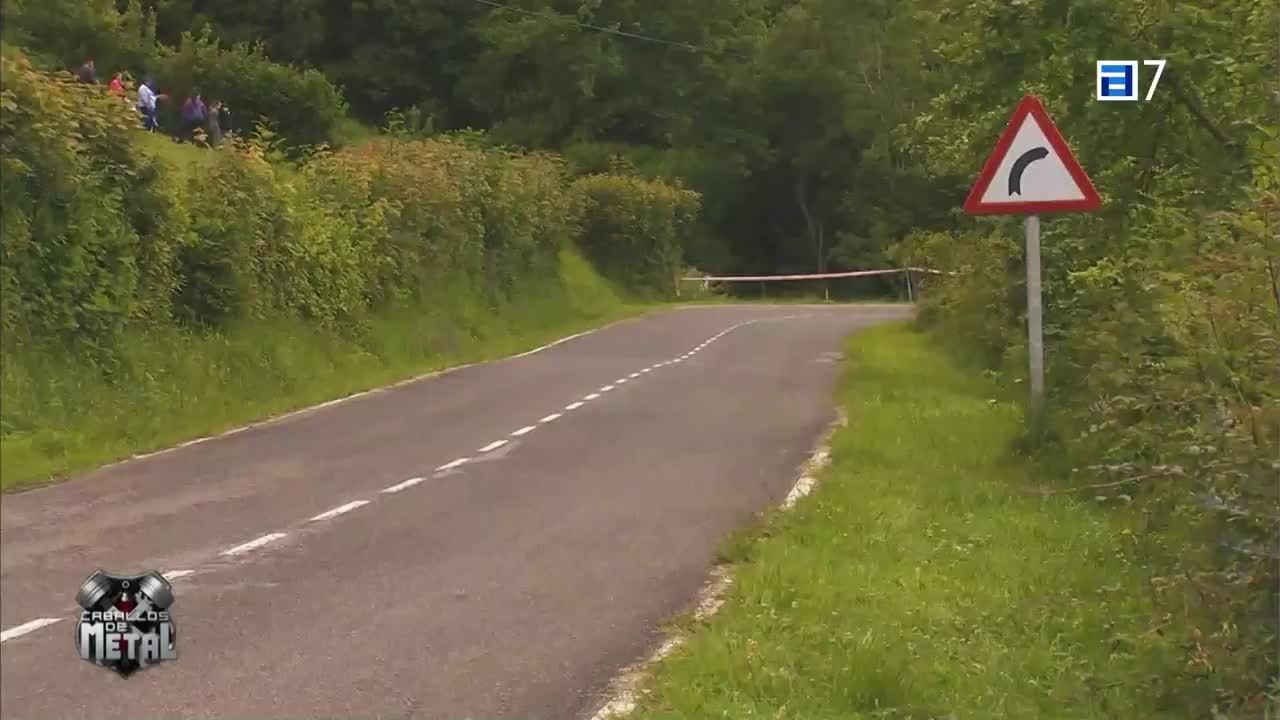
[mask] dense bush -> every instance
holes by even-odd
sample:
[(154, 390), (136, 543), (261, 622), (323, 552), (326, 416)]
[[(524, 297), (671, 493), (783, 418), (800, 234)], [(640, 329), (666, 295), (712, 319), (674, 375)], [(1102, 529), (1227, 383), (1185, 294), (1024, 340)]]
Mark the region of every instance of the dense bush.
[(26, 48), (39, 62), (73, 71), (88, 58), (95, 59), (100, 79), (105, 83), (116, 69), (128, 69), (137, 73), (152, 66), (157, 52), (154, 14), (145, 10), (137, 0), (130, 0), (122, 12), (115, 0), (8, 0), (4, 5), (4, 38), (6, 42)]
[(62, 75), (39, 72), (21, 54), (7, 53), (1, 61), (4, 80), (0, 124), (0, 305), (4, 308), (0, 336), (6, 350), (42, 337), (97, 345), (108, 344), (128, 320), (165, 320), (175, 280), (171, 258), (186, 235), (182, 215), (172, 188), (166, 186), (157, 164), (135, 152), (129, 140), (137, 119), (128, 105)]
[(193, 87), (199, 87), (206, 101), (223, 100), (232, 109), (232, 130), (247, 132), (259, 121), (268, 121), (293, 145), (312, 145), (331, 141), (335, 130), (346, 115), (346, 105), (338, 90), (319, 71), (299, 69), (273, 62), (263, 54), (260, 47), (245, 44), (223, 47), (207, 32), (199, 35), (184, 35), (178, 48), (158, 46), (155, 65), (148, 70), (175, 100), (165, 108), (175, 125), (182, 100)]
[(677, 272), (683, 264), (683, 244), (692, 227), (700, 205), (699, 194), (681, 187), (630, 176), (601, 174), (586, 176), (575, 181), (572, 185), (580, 200), (583, 214), (582, 246), (587, 254), (606, 276), (633, 292), (664, 296), (674, 293)]

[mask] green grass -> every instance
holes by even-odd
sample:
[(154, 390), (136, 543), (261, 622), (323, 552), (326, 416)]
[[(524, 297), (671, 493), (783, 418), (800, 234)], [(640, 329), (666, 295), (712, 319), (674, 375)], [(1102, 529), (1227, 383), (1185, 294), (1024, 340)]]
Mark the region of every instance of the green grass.
[(722, 611), (702, 625), (679, 620), (691, 637), (683, 650), (658, 665), (635, 720), (703, 718), (824, 720), (866, 718), (1201, 718), (1204, 698), (1176, 685), (1182, 656), (1171, 640), (1149, 631), (1154, 614), (1123, 514), (1063, 496), (1042, 497), (1024, 491), (1036, 481), (1033, 471), (1007, 451), (1018, 434), (1022, 415), (1017, 405), (999, 400), (991, 382), (954, 366), (922, 336), (896, 324), (855, 334), (848, 347), (849, 363), (840, 396), (851, 420), (833, 439), (833, 462), (818, 488), (791, 512), (770, 515), (752, 538), (734, 537), (723, 553), (740, 567)]
[(140, 130), (134, 135), (134, 143), (162, 161), (170, 169), (194, 174), (212, 165), (216, 151), (210, 148), (202, 148), (189, 143), (177, 143), (166, 131), (148, 132)]
[(441, 288), (445, 304), (372, 316), (360, 329), (343, 332), (324, 330), (297, 321), (252, 322), (216, 335), (167, 330), (129, 337), (112, 381), (83, 360), (60, 355), (7, 357), (0, 373), (0, 486), (7, 490), (37, 484), (122, 458), (447, 366), (500, 357), (537, 346), (561, 336), (643, 312), (651, 308), (627, 303), (576, 254), (565, 252), (561, 258), (558, 278), (519, 293), (517, 299), (497, 309), (463, 299), (478, 296), (471, 288)]

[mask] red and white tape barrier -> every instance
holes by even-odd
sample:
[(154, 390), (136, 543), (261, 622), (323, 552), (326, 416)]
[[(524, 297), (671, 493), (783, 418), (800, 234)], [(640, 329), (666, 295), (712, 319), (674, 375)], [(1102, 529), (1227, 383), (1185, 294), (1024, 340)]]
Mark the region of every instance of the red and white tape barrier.
[(774, 281), (830, 279), (912, 272), (942, 275), (956, 275), (957, 273), (940, 271), (926, 268), (911, 267), (903, 268), (869, 270), (829, 273), (753, 276), (694, 276), (681, 278), (682, 281), (700, 281), (709, 282), (732, 281)]

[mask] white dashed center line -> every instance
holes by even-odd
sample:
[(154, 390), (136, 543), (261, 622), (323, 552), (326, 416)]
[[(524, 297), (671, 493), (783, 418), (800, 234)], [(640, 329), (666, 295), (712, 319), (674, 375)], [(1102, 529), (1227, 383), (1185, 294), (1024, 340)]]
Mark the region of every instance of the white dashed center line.
[(224, 551), (221, 554), (225, 556), (236, 556), (254, 550), (284, 537), (286, 537), (286, 533), (270, 533), (243, 544)]
[[(682, 355), (658, 362), (632, 373), (564, 407), (566, 411), (574, 410), (612, 390), (617, 386), (657, 369), (677, 364), (691, 357), (719, 338), (736, 329), (760, 321), (755, 320), (736, 324), (721, 331)], [(0, 632), (0, 643), (15, 638), (60, 621), (63, 618), (39, 618)], [(277, 531), (220, 552), (224, 556), (237, 556), (262, 547), (288, 535)], [(369, 500), (357, 500), (335, 508), (311, 518), (312, 522), (332, 518), (368, 504)], [(413, 477), (385, 488), (381, 492), (385, 494), (397, 493), (421, 483), (427, 478)], [(471, 458), (461, 457), (435, 468), (437, 472), (454, 469), (469, 462)], [(169, 571), (163, 574), (170, 581), (194, 574), (197, 570), (186, 569)], [(495, 450), (510, 442), (504, 439), (489, 444), (478, 451), (483, 453)], [(536, 425), (529, 425), (512, 432), (511, 437), (520, 437), (536, 429)], [(561, 417), (561, 413), (553, 413), (541, 419), (539, 423), (549, 423)], [(205, 441), (211, 438), (202, 438), (175, 446), (180, 447)], [(311, 408), (316, 409), (344, 401), (336, 400)], [(357, 393), (352, 398), (368, 393)], [(781, 319), (788, 319), (796, 316), (787, 316)]]
[(422, 482), (426, 479), (422, 477), (413, 477), (402, 482), (383, 489), (381, 492), (389, 494), (399, 492)]
[(0, 643), (15, 638), (60, 621), (62, 618), (40, 618), (0, 632)]
[(310, 518), (310, 521), (319, 521), (329, 519), (351, 511), (368, 504), (368, 500), (357, 500), (342, 505)]
[(442, 471), (452, 469), (460, 466), (468, 462), (471, 458), (462, 457), (440, 466), (435, 470)]

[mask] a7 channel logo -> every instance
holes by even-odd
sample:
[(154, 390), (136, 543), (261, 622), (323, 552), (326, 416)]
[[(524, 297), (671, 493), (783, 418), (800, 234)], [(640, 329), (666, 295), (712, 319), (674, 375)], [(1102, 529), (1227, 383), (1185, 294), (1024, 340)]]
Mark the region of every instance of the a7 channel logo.
[[(1096, 100), (1101, 101), (1137, 101), (1139, 92), (1139, 62), (1135, 60), (1099, 60), (1096, 64)], [(1167, 61), (1163, 59), (1153, 60), (1149, 59), (1141, 61), (1142, 66), (1155, 67), (1156, 71), (1148, 86), (1144, 101), (1150, 101), (1161, 79)]]
[(176, 659), (176, 629), (169, 610), (175, 599), (169, 582), (161, 573), (152, 571), (139, 576), (117, 576), (96, 569), (82, 584), (77, 594), (77, 601), (82, 609), (75, 631), (76, 647), (81, 658), (128, 676), (138, 670), (163, 661)]

